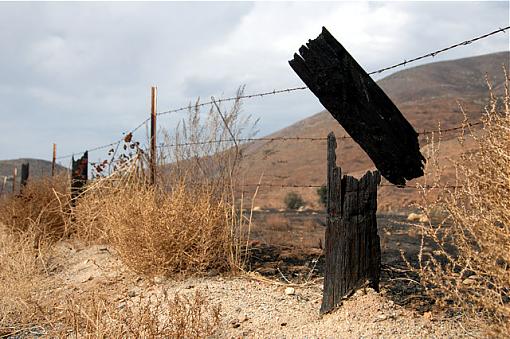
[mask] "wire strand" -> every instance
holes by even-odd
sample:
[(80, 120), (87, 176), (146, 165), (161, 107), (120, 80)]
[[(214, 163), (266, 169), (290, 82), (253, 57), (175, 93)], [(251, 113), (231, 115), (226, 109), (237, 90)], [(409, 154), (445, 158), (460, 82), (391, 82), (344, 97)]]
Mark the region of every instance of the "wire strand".
[[(452, 45), (408, 60), (370, 72), (369, 75), (378, 74), (399, 67), (430, 57), (434, 57), (439, 54), (461, 46), (466, 46), (476, 41), (481, 40), (501, 32), (505, 33), (507, 29), (510, 29), (510, 25), (485, 34)], [(227, 102), (236, 100), (253, 98), (258, 97), (264, 97), (269, 95), (273, 95), (292, 92), (307, 89), (307, 86), (299, 86), (297, 87), (293, 87), (281, 89), (246, 95), (225, 98), (216, 100), (217, 103)], [(192, 105), (190, 104), (186, 106), (157, 113), (157, 115), (164, 115), (174, 113), (191, 109), (193, 107), (201, 107), (213, 104), (213, 101)], [(110, 147), (116, 144), (124, 138), (120, 139), (108, 144), (95, 147), (87, 150), (88, 152), (92, 152)], [(133, 133), (139, 129), (151, 119), (147, 118), (128, 133)], [(57, 157), (58, 161), (59, 160), (71, 157), (80, 152), (77, 152)], [(445, 133), (448, 130), (444, 130)]]

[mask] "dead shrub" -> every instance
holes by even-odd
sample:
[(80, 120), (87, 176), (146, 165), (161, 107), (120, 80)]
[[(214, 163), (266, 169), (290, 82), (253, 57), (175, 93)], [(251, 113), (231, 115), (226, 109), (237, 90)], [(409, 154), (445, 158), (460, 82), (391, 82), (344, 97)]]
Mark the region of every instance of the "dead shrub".
[(505, 95), (501, 98), (495, 98), (491, 88), (490, 102), (482, 118), (482, 129), (478, 131), (471, 130), (469, 125), (465, 125), (469, 132), (460, 136), (461, 145), (466, 138), (472, 138), (475, 142), (475, 148), (462, 154), (459, 161), (455, 161), (456, 175), (456, 183), (441, 183), (440, 168), (437, 168), (437, 155), (438, 147), (432, 147), (432, 155), (430, 164), (436, 164), (436, 168), (431, 169), (432, 188), (442, 188), (441, 193), (437, 194), (434, 189), (423, 188), (423, 203), (421, 208), (430, 221), (422, 226), (422, 245), (418, 258), (418, 266), (413, 266), (408, 262), (409, 267), (419, 275), (421, 284), (437, 304), (445, 309), (456, 311), (470, 317), (481, 317), (487, 325), (490, 334), (504, 336), (510, 333), (510, 124), (510, 107), (509, 78), (505, 71)]
[[(173, 273), (190, 273), (201, 272), (211, 269), (223, 270), (228, 267), (228, 241), (226, 207), (222, 201), (216, 199), (206, 187), (197, 187), (190, 191), (182, 182), (169, 192), (164, 192), (154, 187), (143, 185), (127, 185), (121, 188), (111, 190), (106, 194), (104, 189), (98, 196), (91, 192), (80, 204), (86, 204), (92, 199), (94, 204), (100, 207), (100, 214), (96, 217), (94, 234), (101, 234), (104, 239), (112, 245), (127, 265), (139, 272), (150, 275), (167, 275)], [(81, 218), (81, 209), (78, 205), (77, 218)]]
[(2, 223), (9, 229), (13, 231), (24, 233), (28, 231), (33, 232), (45, 238), (59, 239), (64, 236), (70, 234), (69, 223), (69, 203), (70, 199), (69, 186), (69, 181), (66, 174), (61, 174), (55, 177), (49, 177), (30, 179), (27, 184), (18, 195), (12, 194), (0, 200), (0, 223)]
[(163, 337), (174, 338), (199, 338), (212, 336), (217, 331), (220, 321), (220, 305), (212, 305), (207, 297), (198, 292), (191, 296), (177, 294), (171, 298), (167, 293), (142, 295), (119, 304), (115, 297), (102, 292), (65, 295), (65, 289), (57, 293), (54, 283), (47, 279), (52, 268), (47, 266), (49, 250), (48, 245), (34, 250), (32, 232), (10, 233), (3, 227), (0, 231), (0, 304), (0, 337), (32, 337), (36, 336), (55, 337), (86, 337), (107, 338), (138, 337), (159, 338)]
[(13, 232), (0, 223), (0, 336), (9, 333), (13, 330), (36, 322), (40, 320), (37, 293), (44, 285), (44, 278), (48, 269), (47, 264), (49, 249), (48, 243), (38, 239), (38, 248), (33, 247), (36, 240), (37, 233), (30, 230), (23, 232)]
[(89, 184), (86, 192), (79, 200), (75, 211), (77, 236), (90, 241), (105, 241), (111, 243), (126, 263), (136, 271), (149, 275), (204, 272), (211, 269), (222, 270), (239, 270), (246, 261), (248, 239), (250, 234), (251, 210), (243, 207), (244, 197), (235, 191), (239, 165), (242, 155), (242, 148), (238, 141), (249, 119), (240, 118), (242, 88), (237, 99), (229, 109), (223, 109), (218, 102), (205, 114), (200, 111), (201, 106), (198, 101), (194, 106), (190, 105), (188, 115), (173, 132), (165, 131), (165, 143), (161, 145), (155, 185), (149, 185), (146, 178), (149, 159), (143, 151), (129, 157), (111, 175), (105, 175)]
[(211, 305), (207, 298), (197, 291), (194, 295), (190, 296), (176, 294), (172, 298), (168, 294), (158, 295), (149, 295), (137, 297), (134, 301), (127, 301), (120, 304), (112, 302), (107, 296), (95, 294), (68, 300), (62, 305), (58, 307), (59, 311), (54, 317), (59, 320), (46, 327), (44, 334), (53, 337), (69, 337), (124, 338), (128, 337), (139, 338), (201, 338), (213, 336), (218, 329), (220, 321), (220, 305)]

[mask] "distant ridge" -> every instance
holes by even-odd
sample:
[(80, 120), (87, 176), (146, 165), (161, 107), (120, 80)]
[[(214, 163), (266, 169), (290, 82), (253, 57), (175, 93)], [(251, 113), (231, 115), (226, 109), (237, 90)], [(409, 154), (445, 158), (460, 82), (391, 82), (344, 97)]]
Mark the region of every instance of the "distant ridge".
[[(30, 177), (35, 178), (51, 175), (51, 162), (46, 160), (30, 158), (19, 158), (21, 159), (4, 160), (0, 160), (0, 185), (2, 184), (4, 177), (7, 177), (8, 184), (6, 188), (9, 192), (12, 187), (12, 182), (13, 168), (16, 167), (18, 171), (17, 181), (19, 184), (21, 169), (21, 164), (28, 162), (30, 167)], [(68, 169), (56, 163), (56, 169), (57, 173), (68, 170)]]
[[(479, 119), (488, 100), (488, 90), (485, 79), (486, 75), (497, 93), (503, 93), (504, 77), (502, 65), (509, 69), (510, 52), (506, 51), (479, 56), (447, 61), (436, 62), (402, 70), (382, 79), (378, 83), (394, 102), (417, 131), (436, 130), (440, 124), (442, 129), (458, 126), (464, 118), (459, 107), (460, 103), (471, 120), (475, 121)], [(320, 185), (325, 183), (325, 142), (295, 141), (291, 142), (271, 141), (257, 141), (246, 147), (243, 165), (246, 176), (243, 180), (247, 183), (257, 183), (260, 176), (264, 172), (263, 183), (279, 185), (284, 184), (309, 184)], [(331, 130), (338, 136), (347, 134), (326, 110), (297, 122), (268, 136), (272, 138), (287, 137), (325, 137)], [(338, 140), (337, 161), (345, 173), (359, 174), (373, 167), (372, 162), (355, 142), (349, 139)], [(260, 188), (257, 200), (261, 206), (282, 208), (284, 195), (290, 191), (296, 191), (303, 195), (309, 204), (318, 207), (315, 189), (281, 189), (273, 188)], [(420, 146), (426, 145), (426, 137), (420, 139)], [(446, 139), (455, 137), (454, 133), (442, 136)], [(406, 195), (409, 199), (413, 200), (411, 195)], [(448, 148), (455, 153), (454, 148)]]

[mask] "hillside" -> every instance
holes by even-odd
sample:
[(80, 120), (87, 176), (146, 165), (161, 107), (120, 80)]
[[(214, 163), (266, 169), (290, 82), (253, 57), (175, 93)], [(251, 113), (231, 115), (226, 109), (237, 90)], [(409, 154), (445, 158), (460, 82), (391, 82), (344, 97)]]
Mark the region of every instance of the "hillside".
[[(19, 183), (21, 170), (21, 164), (29, 162), (29, 169), (30, 177), (34, 178), (51, 175), (51, 162), (45, 160), (29, 158), (19, 158), (21, 159), (5, 160), (0, 160), (0, 190), (4, 177), (7, 177), (7, 181), (6, 190), (10, 190), (12, 187), (12, 180), (13, 170), (15, 166), (17, 168), (18, 172), (17, 182)], [(57, 173), (61, 171), (66, 171), (67, 169), (62, 166), (57, 164), (56, 169)]]
[[(487, 102), (488, 94), (485, 78), (487, 74), (495, 90), (500, 93), (504, 90), (503, 86), (504, 76), (501, 65), (509, 66), (510, 52), (501, 52), (492, 54), (456, 60), (428, 64), (400, 71), (377, 82), (393, 101), (417, 131), (434, 130), (440, 125), (442, 129), (458, 126), (463, 119), (459, 103), (471, 120), (479, 119)], [(274, 141), (261, 141), (250, 144), (245, 151), (244, 170), (246, 183), (256, 183), (263, 173), (263, 183), (277, 185), (319, 185), (325, 183), (325, 163), (326, 141), (302, 141), (290, 142)], [(347, 134), (327, 111), (323, 111), (270, 135), (271, 138), (288, 137), (325, 137), (331, 130), (339, 137)], [(337, 161), (345, 173), (358, 175), (373, 167), (372, 162), (356, 143), (349, 139), (338, 139)], [(303, 195), (309, 205), (318, 207), (316, 188), (289, 189), (269, 188), (260, 188), (256, 204), (265, 207), (283, 208), (283, 198), (289, 190), (296, 191)], [(381, 189), (380, 206), (390, 209), (416, 201), (416, 194), (390, 187)], [(442, 157), (446, 158), (459, 152), (455, 147), (447, 147)], [(420, 136), (420, 143), (423, 148), (427, 143), (426, 136)], [(445, 140), (456, 137), (454, 133), (442, 135)], [(408, 186), (414, 186), (413, 181)]]

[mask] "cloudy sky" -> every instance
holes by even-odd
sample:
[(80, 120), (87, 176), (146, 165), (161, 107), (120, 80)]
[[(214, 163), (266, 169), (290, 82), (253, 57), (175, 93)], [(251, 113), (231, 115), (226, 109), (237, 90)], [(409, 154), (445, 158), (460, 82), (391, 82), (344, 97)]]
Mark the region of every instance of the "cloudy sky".
[[(343, 44), (367, 71), (378, 69), (509, 25), (509, 2), (497, 2), (277, 2), (253, 2), (55, 3), (0, 3), (0, 159), (27, 157), (50, 159), (52, 143), (57, 143), (59, 155), (77, 152), (113, 141), (148, 117), (150, 109), (150, 86), (158, 86), (158, 112), (183, 106), (200, 96), (206, 102), (212, 97), (232, 96), (239, 85), (246, 84), (246, 93), (250, 93), (303, 85), (287, 63), (299, 46), (318, 35), (323, 25)], [(243, 112), (261, 118), (259, 136), (277, 130), (321, 110), (321, 105), (308, 90), (246, 101)], [(500, 34), (436, 57), (435, 61), (509, 50), (509, 34)], [(167, 115), (160, 118), (160, 126), (172, 128), (180, 117)], [(100, 158), (101, 154), (91, 154), (92, 159)]]

